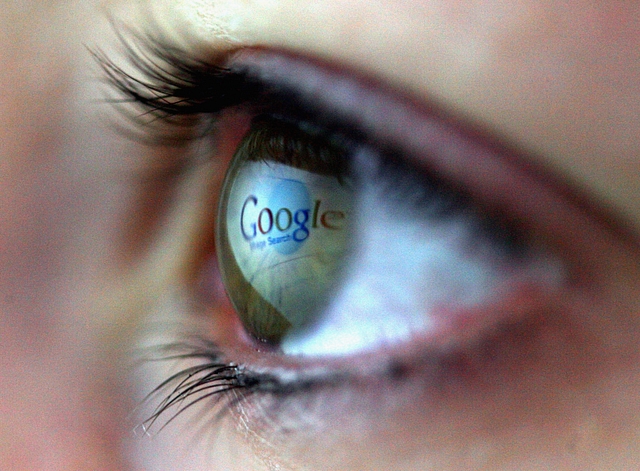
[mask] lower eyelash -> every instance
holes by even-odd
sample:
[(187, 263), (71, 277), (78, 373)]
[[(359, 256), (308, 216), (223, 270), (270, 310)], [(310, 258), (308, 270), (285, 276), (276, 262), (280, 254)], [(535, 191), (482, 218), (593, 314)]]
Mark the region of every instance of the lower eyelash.
[[(153, 361), (180, 361), (201, 360), (198, 364), (183, 368), (169, 377), (151, 391), (142, 402), (149, 403), (154, 402), (157, 397), (162, 397), (161, 401), (154, 407), (152, 414), (142, 422), (141, 427), (146, 433), (160, 418), (172, 413), (162, 426), (162, 429), (180, 415), (202, 401), (210, 398), (215, 400), (215, 405), (222, 405), (222, 411), (228, 410), (228, 406), (235, 400), (241, 400), (245, 397), (245, 388), (240, 380), (239, 368), (233, 363), (223, 363), (217, 348), (214, 344), (203, 340), (198, 342), (182, 342), (163, 345), (158, 347), (158, 351), (164, 352)], [(236, 399), (229, 394), (232, 390), (241, 393), (235, 395)]]
[(150, 361), (185, 361), (200, 360), (197, 364), (185, 367), (173, 374), (156, 387), (144, 398), (143, 403), (153, 403), (158, 397), (162, 398), (150, 415), (139, 425), (146, 433), (162, 418), (167, 416), (160, 429), (166, 426), (180, 415), (203, 401), (212, 400), (211, 407), (220, 410), (214, 420), (219, 420), (236, 405), (240, 404), (250, 396), (259, 393), (268, 394), (282, 399), (294, 393), (312, 389), (319, 386), (340, 383), (345, 380), (345, 375), (333, 373), (304, 378), (292, 376), (286, 379), (273, 374), (259, 373), (232, 362), (225, 362), (218, 346), (210, 340), (194, 337), (181, 342), (170, 343), (153, 348), (162, 354)]

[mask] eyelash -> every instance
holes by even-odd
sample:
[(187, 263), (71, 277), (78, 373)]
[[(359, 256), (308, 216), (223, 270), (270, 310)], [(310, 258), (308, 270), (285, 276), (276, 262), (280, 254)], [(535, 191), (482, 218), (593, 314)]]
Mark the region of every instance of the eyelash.
[[(190, 140), (208, 135), (212, 127), (207, 127), (196, 135), (191, 134), (194, 116), (211, 116), (210, 124), (215, 122), (215, 116), (225, 109), (249, 102), (256, 102), (264, 93), (264, 85), (242, 73), (234, 72), (227, 68), (205, 62), (185, 59), (188, 55), (156, 38), (144, 37), (131, 33), (131, 40), (120, 36), (124, 50), (126, 64), (122, 67), (116, 64), (101, 50), (90, 51), (102, 70), (106, 83), (118, 96), (107, 101), (118, 106), (122, 115), (135, 126), (124, 131), (145, 142), (156, 145), (181, 145)], [(135, 71), (136, 76), (127, 72), (125, 66)]]
[[(225, 362), (219, 346), (210, 340), (199, 336), (191, 335), (183, 341), (152, 347), (153, 361), (198, 361), (196, 365), (183, 368), (163, 381), (143, 399), (143, 403), (157, 403), (153, 411), (140, 425), (144, 432), (149, 431), (163, 415), (169, 414), (169, 418), (164, 421), (161, 428), (166, 426), (181, 414), (202, 401), (214, 398), (213, 408), (220, 410), (214, 420), (220, 420), (233, 406), (238, 405), (255, 394), (268, 394), (277, 400), (282, 401), (295, 394), (323, 387), (339, 386), (352, 379), (348, 373), (330, 372), (322, 374), (313, 374), (306, 377), (300, 375), (286, 379), (274, 374), (256, 372), (232, 362)], [(401, 374), (401, 367), (391, 364), (376, 374), (379, 379), (398, 379)]]

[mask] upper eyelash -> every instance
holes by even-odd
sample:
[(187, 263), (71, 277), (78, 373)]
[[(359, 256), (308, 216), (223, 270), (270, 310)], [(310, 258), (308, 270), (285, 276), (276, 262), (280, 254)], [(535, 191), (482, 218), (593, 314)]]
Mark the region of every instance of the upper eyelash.
[[(179, 144), (194, 137), (198, 138), (210, 133), (212, 127), (206, 127), (198, 134), (180, 132), (180, 127), (193, 127), (192, 116), (207, 116), (214, 122), (217, 114), (229, 108), (244, 104), (250, 104), (258, 110), (262, 105), (269, 109), (269, 113), (284, 121), (291, 120), (291, 116), (295, 116), (295, 123), (311, 134), (319, 134), (342, 145), (349, 145), (352, 140), (365, 141), (366, 134), (349, 122), (327, 116), (318, 116), (312, 109), (313, 105), (296, 91), (282, 85), (266, 82), (246, 68), (230, 68), (218, 64), (226, 62), (231, 53), (221, 60), (213, 62), (191, 58), (188, 53), (152, 36), (144, 36), (131, 32), (131, 40), (119, 35), (125, 55), (126, 65), (136, 72), (130, 73), (113, 61), (101, 49), (89, 50), (103, 72), (107, 84), (118, 96), (108, 99), (111, 104), (120, 105), (121, 113), (136, 125), (144, 134), (135, 133), (135, 137), (154, 144)], [(314, 125), (321, 117), (322, 127)], [(273, 111), (277, 108), (283, 110), (282, 114)], [(171, 126), (153, 126), (164, 123)]]
[[(118, 34), (125, 57), (123, 66), (118, 65), (99, 49), (89, 49), (103, 73), (103, 79), (111, 90), (108, 102), (118, 107), (122, 115), (137, 127), (133, 130), (126, 128), (121, 130), (137, 139), (154, 144), (179, 144), (193, 137), (192, 132), (181, 132), (180, 127), (192, 128), (193, 121), (188, 118), (199, 115), (214, 116), (225, 109), (248, 102), (254, 102), (263, 92), (264, 85), (246, 74), (213, 63), (192, 59), (183, 51), (151, 36), (145, 36), (131, 32), (131, 38)], [(195, 137), (205, 135), (212, 129), (208, 128)], [(127, 72), (128, 67), (135, 72)]]

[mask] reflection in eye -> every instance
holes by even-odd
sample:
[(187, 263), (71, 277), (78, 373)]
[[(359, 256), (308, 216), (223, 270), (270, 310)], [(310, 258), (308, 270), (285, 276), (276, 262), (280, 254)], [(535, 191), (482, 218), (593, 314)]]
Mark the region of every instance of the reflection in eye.
[(218, 255), (229, 294), (246, 326), (259, 340), (278, 344), (288, 332), (302, 329), (314, 319), (339, 277), (340, 262), (344, 259), (349, 236), (349, 221), (353, 196), (350, 182), (340, 173), (345, 159), (337, 147), (275, 122), (262, 120), (256, 123), (239, 148), (227, 178), (227, 186), (223, 193), (218, 227), (219, 241)]

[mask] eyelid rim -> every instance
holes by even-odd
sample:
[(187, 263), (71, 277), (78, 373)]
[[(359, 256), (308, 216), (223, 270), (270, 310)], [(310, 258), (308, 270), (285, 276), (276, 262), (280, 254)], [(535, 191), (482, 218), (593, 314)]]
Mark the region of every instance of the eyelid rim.
[[(586, 275), (585, 261), (605, 249), (603, 245), (607, 233), (635, 252), (640, 252), (640, 236), (630, 223), (613, 214), (613, 210), (586, 194), (586, 189), (562, 176), (557, 175), (540, 164), (541, 160), (523, 153), (493, 137), (490, 133), (456, 119), (434, 103), (425, 103), (347, 69), (349, 73), (338, 66), (285, 50), (252, 47), (239, 50), (230, 59), (228, 65), (230, 69), (294, 97), (298, 106), (314, 109), (317, 115), (331, 123), (347, 124), (382, 145), (389, 144), (402, 150), (412, 164), (443, 177), (447, 181), (457, 184), (488, 207), (512, 216), (529, 230), (535, 230), (536, 224), (553, 237), (552, 245), (559, 244), (569, 251), (579, 250), (579, 274)], [(600, 237), (589, 237), (587, 242), (580, 236), (586, 232)], [(588, 271), (592, 272), (595, 267), (591, 264)], [(525, 223), (533, 218), (534, 224)]]

